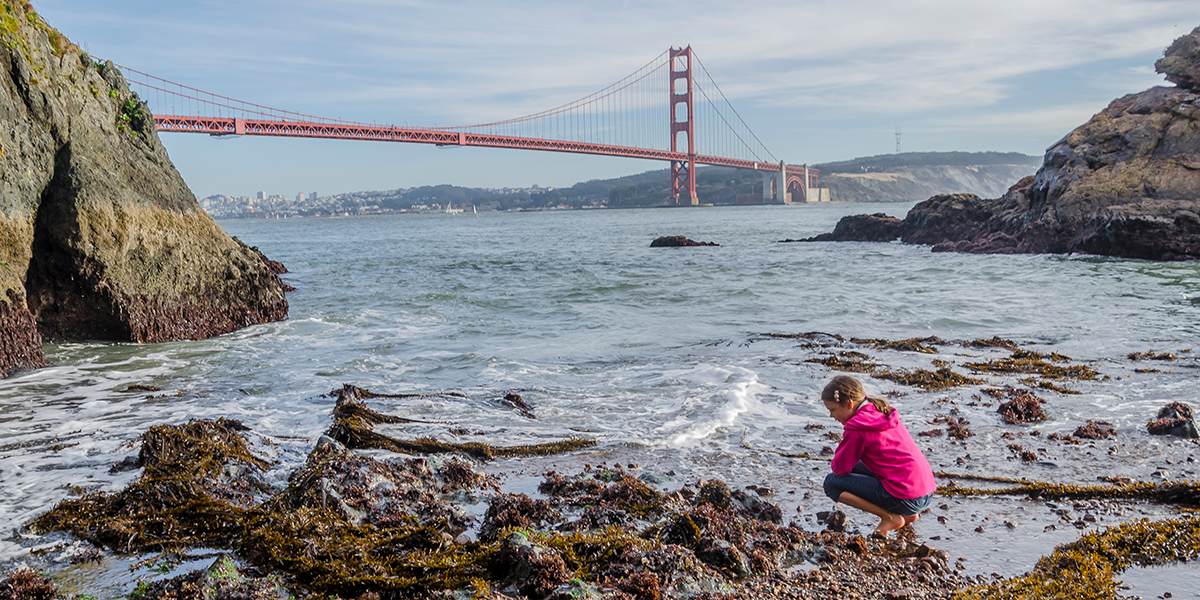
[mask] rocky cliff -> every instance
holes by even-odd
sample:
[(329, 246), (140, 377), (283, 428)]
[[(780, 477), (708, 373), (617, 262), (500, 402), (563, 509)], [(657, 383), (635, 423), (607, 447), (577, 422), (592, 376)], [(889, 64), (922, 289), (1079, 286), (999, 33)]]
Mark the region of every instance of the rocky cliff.
[(41, 341), (92, 340), (151, 342), (209, 337), (254, 324), (287, 318), (283, 284), (258, 253), (226, 234), (199, 206), (160, 144), (149, 108), (134, 95), (113, 63), (97, 63), (48, 25), (23, 0), (1, 0), (0, 117), (5, 125), (0, 134), (0, 375), (44, 364)]
[(903, 242), (935, 245), (933, 250), (990, 253), (1086, 253), (1158, 260), (1200, 260), (1200, 27), (1173, 42), (1155, 66), (1175, 87), (1159, 87), (1120, 98), (1048, 149), (1037, 173), (1018, 182), (997, 200), (984, 200), (967, 194), (936, 196), (912, 208), (899, 229)]
[(1036, 166), (1016, 164), (1012, 165), (928, 166), (899, 167), (883, 172), (822, 174), (821, 186), (831, 189), (831, 200), (838, 202), (913, 202), (923, 200), (940, 193), (970, 193), (987, 197), (999, 196), (1018, 180), (1034, 173)]

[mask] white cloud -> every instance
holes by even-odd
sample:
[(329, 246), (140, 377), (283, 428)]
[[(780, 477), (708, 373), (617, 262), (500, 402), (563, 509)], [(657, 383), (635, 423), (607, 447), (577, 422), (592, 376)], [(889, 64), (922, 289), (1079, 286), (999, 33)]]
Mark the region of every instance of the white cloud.
[[(820, 125), (813, 118), (833, 119), (848, 128), (842, 140), (878, 135), (881, 122), (945, 122), (945, 114), (974, 124), (1031, 118), (1051, 129), (1116, 96), (1161, 83), (1148, 65), (1170, 41), (1200, 23), (1200, 4), (1192, 0), (1027, 0), (995, 1), (927, 0), (912, 2), (762, 0), (751, 5), (714, 0), (629, 3), (467, 0), (458, 2), (373, 0), (209, 0), (189, 3), (129, 0), (118, 11), (94, 0), (35, 0), (37, 8), (73, 39), (87, 41), (94, 54), (208, 91), (299, 112), (370, 121), (445, 126), (515, 117), (573, 101), (624, 77), (670, 46), (690, 45), (748, 123), (771, 123), (776, 130), (800, 131)], [(788, 154), (796, 136), (758, 130), (777, 154)], [(1058, 78), (1074, 78), (1075, 87), (1054, 84)]]

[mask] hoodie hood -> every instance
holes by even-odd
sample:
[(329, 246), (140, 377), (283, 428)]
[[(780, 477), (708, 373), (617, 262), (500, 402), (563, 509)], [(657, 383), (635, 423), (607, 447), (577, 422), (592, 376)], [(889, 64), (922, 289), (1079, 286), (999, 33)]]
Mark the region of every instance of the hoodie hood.
[(885, 416), (868, 401), (864, 401), (853, 417), (845, 423), (844, 428), (848, 430), (869, 431), (883, 431), (900, 426), (900, 420), (898, 412), (893, 406), (890, 413)]

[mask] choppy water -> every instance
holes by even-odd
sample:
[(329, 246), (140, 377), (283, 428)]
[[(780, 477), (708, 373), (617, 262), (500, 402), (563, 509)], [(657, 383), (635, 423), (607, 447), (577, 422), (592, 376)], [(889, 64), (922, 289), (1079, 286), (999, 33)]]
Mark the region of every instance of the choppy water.
[[(928, 247), (863, 243), (776, 244), (829, 231), (843, 215), (880, 211), (901, 217), (911, 205), (836, 205), (668, 210), (615, 210), (222, 222), (224, 229), (289, 266), (291, 318), (210, 340), (141, 346), (88, 344), (47, 346), (47, 357), (57, 365), (0, 382), (0, 560), (28, 552), (10, 532), (70, 493), (69, 488), (116, 490), (137, 474), (108, 474), (108, 466), (136, 451), (135, 439), (151, 425), (231, 415), (278, 443), (280, 481), (329, 425), (330, 390), (347, 382), (379, 392), (460, 391), (463, 399), (379, 400), (379, 407), (398, 414), (461, 423), (495, 444), (532, 443), (581, 434), (600, 439), (599, 449), (573, 457), (494, 463), (495, 470), (524, 469), (532, 478), (544, 467), (604, 461), (637, 462), (642, 469), (676, 472), (676, 481), (716, 476), (735, 484), (769, 482), (781, 491), (777, 500), (798, 519), (831, 505), (819, 492), (824, 467), (742, 447), (813, 453), (831, 442), (805, 424), (834, 425), (816, 398), (831, 372), (806, 360), (823, 352), (789, 339), (767, 339), (759, 334), (821, 331), (848, 337), (973, 339), (1000, 336), (1071, 356), (1108, 376), (1104, 381), (1071, 383), (1082, 395), (1045, 394), (1052, 417), (1040, 431), (1069, 433), (1086, 419), (1106, 419), (1118, 427), (1118, 441), (1071, 448), (1048, 445), (1041, 467), (1011, 462), (1000, 433), (1022, 429), (1001, 424), (993, 408), (965, 406), (980, 386), (933, 394), (866, 377), (868, 392), (906, 391), (896, 402), (914, 433), (939, 410), (941, 397), (955, 401), (978, 435), (964, 443), (921, 437), (935, 468), (1090, 483), (1100, 474), (1150, 479), (1155, 470), (1195, 480), (1193, 443), (1149, 438), (1144, 425), (1169, 400), (1197, 403), (1196, 377), (1200, 363), (1200, 265), (1078, 256), (985, 256), (931, 253)], [(999, 510), (981, 502), (961, 508), (962, 531), (926, 518), (917, 530), (968, 561), (973, 572), (1012, 574), (1030, 569), (1037, 556), (1078, 535), (1075, 530), (1043, 533), (1040, 522), (1005, 533), (977, 534), (964, 524), (989, 512), (1039, 510), (1012, 500)], [(930, 368), (933, 359), (964, 363), (1008, 354), (950, 345), (938, 355), (866, 351), (893, 367)], [(651, 249), (648, 242), (661, 235), (684, 235), (722, 247)], [(494, 401), (508, 391), (517, 391), (536, 409), (537, 421), (526, 419)], [(1170, 363), (1131, 362), (1127, 353), (1175, 352), (1181, 359)], [(445, 425), (404, 430), (404, 434), (452, 438)], [(989, 384), (1017, 384), (1018, 376), (990, 376)], [(1146, 506), (1135, 509), (1165, 515), (1171, 509)], [(130, 390), (131, 385), (160, 387), (156, 392)]]

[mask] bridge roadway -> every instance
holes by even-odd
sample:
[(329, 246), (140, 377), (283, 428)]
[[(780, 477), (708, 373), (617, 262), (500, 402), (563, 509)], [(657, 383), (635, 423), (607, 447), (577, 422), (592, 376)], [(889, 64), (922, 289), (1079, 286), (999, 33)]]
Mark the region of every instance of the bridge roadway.
[[(780, 172), (782, 164), (701, 155), (689, 156), (688, 153), (600, 144), (473, 133), (460, 131), (297, 121), (279, 121), (164, 115), (154, 115), (155, 123), (159, 131), (190, 133), (206, 133), (214, 136), (235, 135), (255, 135), (281, 137), (299, 137), (436, 144), (440, 146), (453, 145), (566, 152), (668, 161), (693, 161), (699, 164), (740, 168), (768, 172)], [(788, 165), (787, 171), (794, 173), (804, 167)]]

